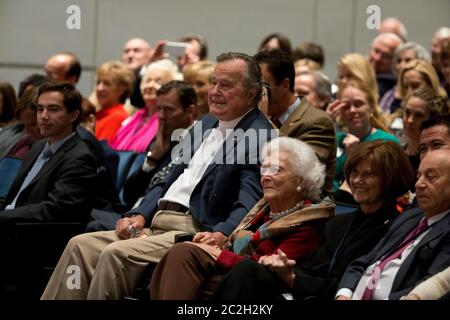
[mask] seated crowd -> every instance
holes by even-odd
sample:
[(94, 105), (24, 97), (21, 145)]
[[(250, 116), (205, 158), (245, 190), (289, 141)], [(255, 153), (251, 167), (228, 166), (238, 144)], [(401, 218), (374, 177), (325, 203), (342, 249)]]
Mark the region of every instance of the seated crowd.
[[(322, 71), (325, 53), (318, 43), (302, 43), (295, 49), (282, 33), (269, 34), (253, 56), (238, 52), (221, 53), (214, 62), (207, 60), (208, 48), (203, 37), (191, 34), (179, 40), (186, 43), (185, 53), (172, 58), (164, 49), (168, 41), (159, 41), (154, 48), (140, 37), (128, 40), (124, 47), (121, 61), (108, 61), (97, 66), (95, 88), (87, 99), (76, 88), (82, 69), (75, 54), (63, 51), (50, 57), (44, 67), (46, 75), (32, 74), (21, 83), (18, 97), (10, 83), (0, 80), (0, 165), (12, 157), (22, 162), (6, 194), (0, 194), (0, 247), (10, 259), (0, 267), (0, 296), (52, 299), (120, 299), (136, 297), (140, 289), (151, 300), (242, 300), (249, 299), (392, 300), (448, 299), (450, 290), (450, 131), (450, 28), (440, 28), (433, 38), (432, 54), (419, 44), (407, 41), (407, 31), (398, 19), (388, 17), (372, 43), (368, 57), (358, 53), (347, 53), (338, 60), (336, 85)], [(44, 263), (24, 260), (25, 250), (34, 251), (32, 257), (53, 256), (46, 264), (51, 273), (40, 272)], [(35, 269), (39, 282), (31, 295), (24, 266)], [(134, 159), (125, 169), (122, 156), (132, 154)]]

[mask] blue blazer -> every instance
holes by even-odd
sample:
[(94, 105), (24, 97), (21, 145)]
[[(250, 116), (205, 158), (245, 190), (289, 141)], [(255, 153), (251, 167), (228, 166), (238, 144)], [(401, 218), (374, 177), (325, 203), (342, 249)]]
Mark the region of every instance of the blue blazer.
[[(443, 270), (450, 265), (450, 214), (447, 214), (444, 218), (434, 224), (427, 234), (423, 237), (419, 243), (408, 256), (401, 266), (394, 280), (389, 297), (390, 300), (395, 300), (408, 293), (419, 283), (431, 276)], [(423, 216), (422, 212), (416, 208), (403, 213), (395, 220), (387, 233), (370, 253), (357, 259), (350, 264), (346, 270), (340, 282), (338, 290), (344, 288), (348, 288), (354, 291), (360, 279), (368, 266), (374, 263), (386, 254), (392, 253), (395, 247), (402, 242), (405, 237), (410, 233), (413, 228), (417, 226)]]
[[(205, 171), (201, 179), (192, 192), (190, 199), (190, 210), (192, 215), (204, 230), (215, 232), (219, 231), (228, 236), (262, 196), (262, 189), (260, 184), (259, 159), (259, 151), (265, 142), (277, 135), (267, 118), (260, 112), (258, 108), (254, 108), (245, 115), (235, 128), (234, 133), (229, 135), (223, 145), (222, 152), (218, 152), (215, 158)], [(157, 210), (157, 201), (161, 198), (187, 167), (189, 160), (210, 132), (209, 130), (217, 126), (218, 120), (211, 115), (207, 115), (190, 130), (189, 135), (172, 151), (172, 158), (176, 154), (181, 158), (185, 158), (183, 162), (175, 165), (162, 183), (155, 186), (149, 191), (139, 206), (127, 214), (142, 214), (145, 218), (148, 226)], [(233, 155), (235, 161), (231, 164), (225, 163), (224, 159)], [(242, 134), (243, 133), (252, 138), (250, 143)]]

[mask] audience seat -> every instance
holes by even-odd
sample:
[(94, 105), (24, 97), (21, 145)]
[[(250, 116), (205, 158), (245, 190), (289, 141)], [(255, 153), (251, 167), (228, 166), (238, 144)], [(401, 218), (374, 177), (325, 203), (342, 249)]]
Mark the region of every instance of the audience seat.
[(17, 158), (10, 156), (6, 156), (0, 159), (0, 198), (4, 198), (7, 194), (22, 163), (22, 159)]
[(9, 297), (13, 298), (38, 300), (42, 293), (68, 241), (74, 236), (84, 232), (85, 227), (85, 223), (77, 222), (20, 222), (22, 223), (9, 224), (2, 229), (7, 240), (2, 244), (5, 256), (7, 256), (9, 261), (8, 268), (2, 268), (2, 271), (8, 272), (8, 277), (7, 282), (10, 288)]
[[(125, 178), (119, 191), (119, 198), (122, 204), (124, 204), (123, 194), (124, 192), (123, 187), (127, 178), (141, 168), (146, 158), (146, 153), (135, 153), (134, 159), (133, 160), (127, 171), (128, 172), (122, 172), (121, 174), (125, 175)], [(119, 172), (118, 175), (119, 177)]]
[(125, 181), (129, 171), (133, 163), (134, 158), (136, 157), (136, 153), (132, 151), (116, 151), (119, 156), (119, 161), (117, 169), (116, 188), (119, 193), (123, 187)]

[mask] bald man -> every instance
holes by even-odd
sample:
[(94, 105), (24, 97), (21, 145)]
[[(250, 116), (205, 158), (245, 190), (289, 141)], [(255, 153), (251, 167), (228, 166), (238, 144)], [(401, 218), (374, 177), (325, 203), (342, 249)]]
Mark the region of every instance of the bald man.
[(407, 32), (406, 28), (402, 22), (397, 18), (393, 17), (391, 17), (384, 19), (381, 23), (379, 33), (383, 33), (390, 32), (395, 34), (399, 36), (402, 40), (406, 42), (407, 40)]
[(130, 100), (131, 104), (136, 107), (141, 108), (145, 106), (145, 104), (142, 98), (140, 90), (140, 83), (143, 75), (145, 74), (146, 66), (149, 62), (152, 55), (152, 48), (148, 42), (140, 38), (133, 38), (128, 40), (124, 46), (122, 56), (122, 61), (131, 69), (135, 72), (136, 79), (134, 89), (131, 95)]
[(81, 74), (81, 65), (77, 57), (72, 53), (67, 52), (63, 52), (54, 55), (49, 58), (45, 66), (45, 71), (48, 78), (57, 81), (66, 81), (70, 82), (75, 85), (78, 81)]
[(409, 292), (423, 280), (447, 268), (450, 264), (450, 201), (450, 151), (445, 148), (428, 152), (420, 164), (416, 185), (416, 193), (420, 210), (414, 209), (405, 212), (396, 219), (385, 236), (370, 253), (352, 262), (346, 270), (342, 278), (336, 295), (337, 299), (371, 300), (398, 299)]
[(135, 71), (139, 71), (144, 65), (148, 64), (151, 56), (152, 50), (150, 44), (146, 41), (140, 38), (134, 38), (129, 40), (128, 40), (124, 46), (122, 56), (122, 61), (131, 69)]
[(404, 42), (397, 34), (387, 32), (389, 33), (382, 33), (376, 36), (372, 43), (370, 50), (369, 60), (374, 68), (376, 74), (380, 98), (389, 90), (395, 86), (396, 82), (396, 76), (394, 72), (395, 61), (394, 56), (395, 51), (398, 46)]

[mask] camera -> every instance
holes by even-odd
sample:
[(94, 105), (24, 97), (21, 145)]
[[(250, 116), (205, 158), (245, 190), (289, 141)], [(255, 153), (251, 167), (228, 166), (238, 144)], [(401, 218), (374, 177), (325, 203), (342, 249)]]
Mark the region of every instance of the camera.
[(187, 46), (187, 43), (183, 42), (170, 42), (170, 41), (165, 44), (164, 48), (164, 52), (168, 54), (170, 59), (175, 62), (176, 62), (177, 59), (185, 54), (185, 50)]

